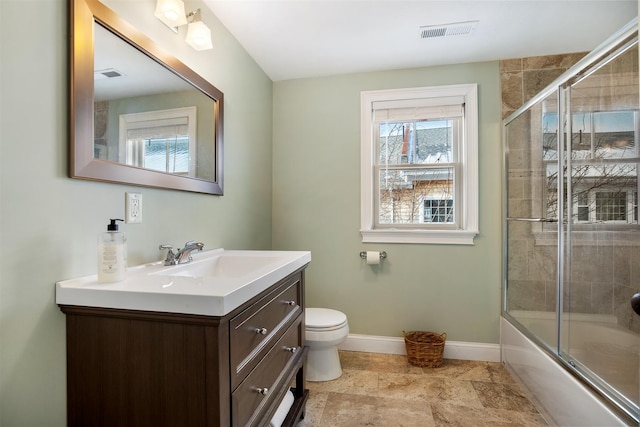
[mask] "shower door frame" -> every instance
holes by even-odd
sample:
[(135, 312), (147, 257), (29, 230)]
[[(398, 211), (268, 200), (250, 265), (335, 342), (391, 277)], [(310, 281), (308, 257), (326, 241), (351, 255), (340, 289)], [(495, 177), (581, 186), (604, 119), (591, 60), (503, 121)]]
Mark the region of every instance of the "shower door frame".
[[(570, 114), (570, 89), (572, 82), (590, 74), (592, 68), (612, 54), (625, 41), (638, 34), (638, 19), (636, 18), (587, 55), (503, 121), (503, 141), (505, 146), (503, 162), (503, 268), (502, 315), (518, 330), (529, 339), (534, 342), (548, 355), (565, 369), (570, 374), (600, 397), (619, 415), (630, 422), (637, 425), (640, 421), (637, 404), (618, 397), (619, 393), (607, 384), (603, 385), (593, 380), (588, 373), (580, 369), (571, 359), (568, 352), (563, 352), (563, 341), (562, 323), (564, 315), (564, 300), (565, 262), (568, 258), (566, 253), (567, 235), (571, 230), (571, 221), (563, 221), (566, 217), (565, 206), (567, 194), (571, 194), (571, 161), (566, 154), (572, 149), (564, 150), (567, 135), (571, 135), (571, 120), (567, 120), (567, 129), (561, 114)], [(557, 248), (556, 324), (555, 349), (524, 326), (508, 312), (508, 278), (508, 228), (509, 218), (506, 217), (508, 212), (508, 132), (507, 125), (537, 104), (556, 93), (557, 99), (558, 123), (557, 157), (558, 177), (558, 211)], [(565, 195), (564, 183), (568, 176), (567, 191)], [(545, 218), (540, 218), (540, 222), (545, 222)], [(567, 171), (565, 176), (565, 166)]]

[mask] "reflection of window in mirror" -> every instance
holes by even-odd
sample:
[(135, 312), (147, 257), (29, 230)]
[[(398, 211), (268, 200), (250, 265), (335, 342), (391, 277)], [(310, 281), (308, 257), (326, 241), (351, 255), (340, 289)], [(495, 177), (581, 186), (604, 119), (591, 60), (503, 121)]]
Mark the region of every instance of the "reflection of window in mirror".
[(119, 115), (119, 162), (129, 165), (174, 174), (196, 176), (196, 106), (181, 108)]

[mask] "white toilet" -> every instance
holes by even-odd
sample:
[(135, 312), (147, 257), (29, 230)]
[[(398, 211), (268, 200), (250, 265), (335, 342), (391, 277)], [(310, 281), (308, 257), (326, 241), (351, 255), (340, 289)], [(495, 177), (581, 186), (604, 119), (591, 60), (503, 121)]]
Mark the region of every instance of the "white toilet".
[(305, 308), (305, 342), (309, 349), (306, 366), (306, 380), (316, 382), (333, 380), (341, 376), (342, 372), (338, 351), (338, 345), (344, 342), (349, 332), (348, 324), (346, 315), (340, 311), (323, 308)]

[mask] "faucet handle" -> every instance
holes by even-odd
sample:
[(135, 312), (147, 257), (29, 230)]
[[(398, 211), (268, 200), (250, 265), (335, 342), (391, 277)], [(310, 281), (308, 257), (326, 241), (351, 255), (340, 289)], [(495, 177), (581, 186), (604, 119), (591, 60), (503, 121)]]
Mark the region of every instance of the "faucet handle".
[(159, 246), (159, 250), (162, 250), (167, 249), (168, 251), (166, 257), (164, 261), (164, 265), (174, 265), (175, 263), (175, 254), (173, 251), (173, 246), (168, 244), (160, 244)]

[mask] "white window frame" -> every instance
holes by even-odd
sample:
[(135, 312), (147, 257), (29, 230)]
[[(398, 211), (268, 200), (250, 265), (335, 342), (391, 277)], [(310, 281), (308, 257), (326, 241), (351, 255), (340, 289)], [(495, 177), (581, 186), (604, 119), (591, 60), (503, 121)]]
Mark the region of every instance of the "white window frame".
[[(369, 91), (361, 91), (361, 234), (363, 243), (400, 243), (473, 245), (475, 236), (479, 234), (478, 163), (478, 107), (477, 84), (454, 85)], [(449, 97), (462, 98), (465, 106), (460, 152), (458, 158), (460, 168), (456, 189), (458, 193), (456, 200), (460, 200), (460, 206), (455, 207), (459, 220), (457, 230), (445, 226), (425, 229), (416, 224), (416, 228), (375, 228), (375, 219), (378, 214), (375, 204), (375, 166), (376, 146), (373, 131), (373, 117), (374, 103), (388, 101), (406, 101), (408, 105), (413, 105), (417, 102), (432, 106), (440, 100)]]

